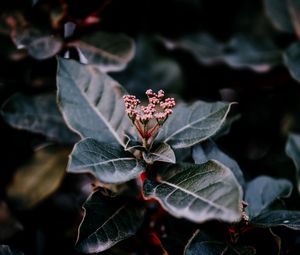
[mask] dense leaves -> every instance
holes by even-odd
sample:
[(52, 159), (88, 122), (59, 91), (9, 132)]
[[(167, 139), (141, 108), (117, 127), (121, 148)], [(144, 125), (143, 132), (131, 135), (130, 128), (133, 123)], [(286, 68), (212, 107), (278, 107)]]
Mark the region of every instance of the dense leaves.
[(240, 205), (242, 194), (241, 189), (235, 178), (229, 169), (215, 161), (209, 161), (201, 165), (188, 165), (184, 166), (178, 165), (173, 166), (165, 171), (160, 177), (160, 181), (145, 180), (144, 187), (144, 194), (146, 197), (158, 199), (164, 208), (173, 215), (177, 217), (183, 217), (195, 222), (203, 222), (212, 219), (218, 219), (226, 221), (236, 221), (240, 219)]
[(82, 252), (89, 253), (94, 253), (103, 251), (109, 248), (118, 242), (135, 234), (142, 223), (143, 220), (144, 210), (137, 205), (132, 205), (126, 201), (124, 202), (118, 201), (118, 198), (113, 198), (105, 197), (100, 190), (91, 195), (84, 205), (85, 215), (79, 229), (79, 233), (77, 243), (77, 249)]
[(133, 155), (128, 152), (124, 151), (120, 146), (111, 145), (106, 143), (99, 142), (96, 140), (89, 138), (83, 140), (76, 144), (71, 154), (68, 169), (69, 172), (79, 173), (89, 171), (96, 175), (100, 180), (106, 183), (118, 183), (127, 181), (136, 177), (145, 169), (143, 162), (136, 159)]

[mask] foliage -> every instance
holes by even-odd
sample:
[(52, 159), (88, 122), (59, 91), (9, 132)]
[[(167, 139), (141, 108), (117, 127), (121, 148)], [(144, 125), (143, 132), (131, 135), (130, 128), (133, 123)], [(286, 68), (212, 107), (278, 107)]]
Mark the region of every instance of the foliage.
[(0, 254), (156, 254), (299, 254), (300, 217), (300, 131), (299, 12), (300, 2), (296, 0), (282, 1), (278, 0), (208, 1), (204, 0), (128, 1), (112, 0), (90, 1), (13, 1), (0, 4), (1, 67), (0, 72), (1, 137), (0, 206)]

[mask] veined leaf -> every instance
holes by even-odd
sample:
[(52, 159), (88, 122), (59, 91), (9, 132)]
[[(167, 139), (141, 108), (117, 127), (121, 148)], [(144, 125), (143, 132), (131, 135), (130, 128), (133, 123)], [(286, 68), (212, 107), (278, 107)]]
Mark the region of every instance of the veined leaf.
[(14, 95), (2, 106), (1, 113), (3, 117), (8, 123), (14, 127), (19, 129), (23, 129), (28, 131), (42, 134), (51, 139), (59, 142), (64, 143), (70, 144), (76, 142), (80, 138), (67, 127), (63, 118), (57, 106), (55, 96), (54, 94), (45, 94), (34, 96), (29, 96), (22, 94), (18, 93)]
[(276, 179), (266, 176), (260, 176), (249, 182), (247, 185), (245, 193), (245, 200), (248, 204), (247, 209), (250, 217), (252, 218), (258, 215), (266, 209), (277, 199), (281, 197), (287, 197), (291, 195), (292, 189), (292, 184), (290, 181), (283, 179)]
[(143, 171), (145, 167), (142, 161), (137, 160), (131, 153), (127, 152), (120, 146), (112, 145), (105, 143), (103, 143), (91, 138), (86, 138), (75, 145), (70, 157), (68, 168), (69, 172), (77, 173), (84, 172), (90, 172), (96, 176), (97, 178), (106, 183), (118, 183), (125, 182), (136, 177)]
[(82, 37), (79, 41), (75, 41), (68, 43), (68, 46), (76, 47), (79, 52), (79, 54), (82, 63), (96, 65), (100, 70), (104, 72), (111, 71), (116, 71), (124, 69), (127, 63), (133, 58), (135, 50), (134, 43), (132, 39), (127, 36), (123, 34), (110, 33), (101, 31), (88, 36)]
[(231, 170), (242, 187), (244, 186), (245, 182), (243, 174), (239, 166), (236, 161), (231, 158), (218, 148), (218, 147), (212, 140), (208, 140), (204, 142), (193, 147), (193, 151), (192, 152), (193, 158), (196, 164), (201, 164), (205, 163), (209, 160), (216, 160), (228, 167)]
[(75, 61), (58, 58), (58, 102), (64, 117), (69, 126), (83, 137), (90, 137), (103, 142), (111, 143), (118, 142), (124, 147), (124, 131), (129, 131), (131, 126), (129, 119), (125, 113), (125, 107), (122, 97), (125, 91), (118, 83), (105, 74), (101, 72), (93, 66), (80, 64)]
[(199, 165), (188, 165), (184, 166), (178, 165), (174, 165), (170, 168), (164, 171), (159, 178), (159, 181), (145, 180), (143, 189), (145, 197), (158, 199), (162, 206), (170, 213), (176, 217), (183, 217), (192, 221), (200, 223), (208, 220), (217, 219), (230, 222), (239, 220), (241, 215), (240, 208), (240, 204), (242, 197), (242, 191), (237, 181), (230, 170), (216, 161), (208, 161), (207, 163)]
[(157, 140), (167, 143), (174, 148), (182, 148), (189, 147), (207, 139), (215, 134), (221, 127), (224, 122), (232, 104), (228, 103), (221, 102), (213, 103), (209, 103), (201, 101), (198, 101), (189, 106), (184, 104), (180, 104), (176, 106), (173, 113), (166, 122), (158, 135)]
[(176, 163), (175, 153), (169, 145), (165, 143), (158, 143), (153, 146), (149, 152), (143, 152), (143, 157), (145, 161), (149, 164), (153, 164), (156, 161), (158, 161), (170, 163)]
[(90, 196), (83, 206), (85, 210), (85, 214), (79, 228), (77, 243), (77, 248), (80, 252), (89, 253), (96, 253), (108, 249), (117, 243), (135, 234), (143, 221), (144, 209), (136, 205), (125, 203), (116, 198), (106, 197), (102, 195), (100, 191), (97, 191)]
[(277, 210), (276, 210), (272, 211), (269, 211), (259, 215), (251, 220), (252, 223), (258, 225), (265, 227), (273, 227), (284, 226), (292, 229), (299, 230), (300, 230), (300, 211)]
[(211, 238), (207, 235), (201, 231), (197, 230), (185, 248), (185, 250), (184, 254), (187, 255), (196, 255), (200, 254), (211, 255), (218, 255), (222, 254), (231, 255), (238, 255), (236, 254), (245, 255), (253, 255), (257, 253), (253, 247), (245, 246), (236, 246), (238, 245), (230, 246), (224, 242), (216, 241)]

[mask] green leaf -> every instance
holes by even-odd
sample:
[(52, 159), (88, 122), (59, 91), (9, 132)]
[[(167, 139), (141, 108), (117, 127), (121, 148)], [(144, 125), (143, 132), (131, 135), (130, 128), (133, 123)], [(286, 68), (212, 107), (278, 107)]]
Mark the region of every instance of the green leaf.
[(296, 230), (300, 230), (300, 211), (277, 210), (276, 210), (272, 211), (269, 211), (259, 215), (251, 220), (252, 223), (263, 227), (275, 227), (282, 226)]
[(230, 66), (234, 68), (248, 68), (258, 72), (264, 72), (268, 71), (273, 67), (278, 64), (282, 61), (280, 49), (270, 40), (267, 38), (256, 37), (241, 35), (239, 35), (232, 38), (227, 44), (224, 49), (224, 62)]
[(191, 105), (180, 104), (176, 106), (173, 113), (166, 122), (157, 137), (156, 140), (164, 142), (169, 144), (174, 148), (183, 148), (192, 146), (213, 136), (221, 127), (224, 122), (232, 104), (223, 102), (209, 103), (201, 101), (197, 101)]
[(196, 164), (201, 164), (205, 163), (210, 160), (216, 160), (223, 164), (231, 170), (242, 187), (244, 186), (245, 182), (243, 174), (239, 166), (236, 161), (231, 158), (218, 148), (218, 147), (212, 140), (208, 140), (204, 142), (193, 147), (193, 151), (192, 152), (193, 158)]
[(300, 82), (300, 43), (298, 42), (291, 44), (285, 51), (283, 56), (284, 58), (284, 62), (290, 73), (293, 78), (299, 82)]
[(51, 35), (46, 34), (38, 29), (34, 28), (16, 28), (11, 35), (12, 35), (12, 39), (18, 49), (26, 48), (29, 55), (36, 59), (41, 60), (49, 58), (55, 56), (61, 49), (63, 45), (61, 38)]
[(31, 96), (23, 94), (18, 93), (9, 98), (8, 100), (2, 107), (1, 114), (6, 122), (7, 122), (12, 126), (19, 129), (23, 129), (32, 132), (42, 134), (51, 139), (63, 143), (71, 144), (79, 140), (76, 134), (70, 131), (70, 130), (66, 125), (64, 120), (57, 106), (55, 96), (54, 94), (44, 94), (35, 96)]
[(90, 138), (86, 138), (81, 141), (75, 145), (70, 157), (68, 168), (69, 172), (77, 173), (84, 172), (90, 172), (96, 176), (97, 178), (105, 183), (118, 183), (125, 182), (134, 178), (138, 176), (145, 168), (144, 163), (138, 160), (130, 153), (125, 151), (122, 147), (110, 144), (100, 142), (94, 139)]
[(124, 131), (129, 132), (132, 126), (128, 117), (125, 113), (125, 107), (122, 97), (125, 91), (118, 83), (105, 74), (101, 72), (93, 66), (80, 64), (75, 61), (58, 58), (58, 101), (60, 108), (67, 123), (73, 130), (80, 134), (82, 138), (90, 137), (103, 142), (112, 143), (118, 142), (124, 147)]
[(80, 225), (76, 247), (80, 252), (89, 253), (96, 253), (108, 249), (117, 243), (135, 234), (143, 221), (144, 209), (135, 204), (124, 203), (116, 198), (106, 197), (100, 193), (102, 191), (97, 191), (90, 196), (83, 206), (85, 210), (84, 217)]
[(253, 180), (248, 183), (246, 188), (245, 195), (245, 200), (248, 204), (247, 210), (250, 217), (252, 218), (258, 215), (266, 209), (277, 199), (281, 197), (287, 197), (291, 195), (293, 185), (290, 181), (283, 179), (276, 179), (266, 176), (259, 176)]
[(176, 41), (166, 40), (165, 44), (169, 48), (179, 48), (192, 54), (200, 63), (210, 65), (222, 62), (234, 68), (247, 68), (259, 72), (265, 72), (269, 70), (274, 66), (282, 62), (281, 52), (277, 46), (269, 38), (263, 37), (240, 34), (233, 37), (227, 42), (219, 42), (210, 35), (202, 32), (200, 33), (190, 34), (183, 37)]
[(281, 0), (264, 0), (265, 8), (267, 14), (274, 26), (278, 29), (284, 32), (293, 33), (294, 33), (294, 30), (287, 4), (288, 0), (283, 1)]
[(55, 192), (60, 186), (65, 176), (65, 171), (70, 150), (67, 148), (50, 145), (36, 151), (32, 159), (27, 162), (17, 169), (12, 181), (8, 186), (7, 191), (7, 196), (11, 203), (20, 210), (25, 210), (30, 209), (38, 204)]
[(156, 161), (171, 163), (176, 163), (175, 153), (169, 145), (165, 143), (158, 143), (153, 146), (149, 152), (143, 152), (143, 157), (147, 164), (152, 164)]
[(145, 197), (157, 199), (165, 209), (175, 217), (183, 217), (194, 222), (201, 223), (208, 220), (217, 219), (230, 222), (239, 220), (241, 215), (240, 208), (240, 204), (242, 197), (242, 191), (237, 181), (229, 169), (217, 162), (211, 160), (204, 164), (198, 165), (174, 165), (163, 172), (159, 178), (159, 181), (145, 180), (143, 189)]
[(296, 168), (296, 175), (298, 187), (298, 192), (300, 192), (300, 135), (292, 134), (290, 134), (287, 141), (285, 149), (286, 153), (293, 161)]
[(100, 70), (104, 72), (111, 71), (116, 71), (121, 70), (125, 68), (127, 63), (133, 58), (135, 49), (133, 40), (127, 36), (123, 34), (111, 33), (101, 31), (93, 34), (82, 37), (79, 41), (74, 41), (67, 44), (70, 47), (76, 47), (79, 52), (79, 56), (82, 63), (96, 65)]
[(228, 244), (224, 242), (216, 241), (211, 238), (201, 231), (197, 230), (185, 248), (185, 250), (184, 254), (187, 255), (196, 255), (200, 254), (211, 255), (218, 255), (222, 254), (231, 255), (238, 255), (236, 254), (245, 255), (253, 255), (257, 253), (253, 247), (245, 246), (235, 246), (237, 245), (232, 246), (228, 246)]

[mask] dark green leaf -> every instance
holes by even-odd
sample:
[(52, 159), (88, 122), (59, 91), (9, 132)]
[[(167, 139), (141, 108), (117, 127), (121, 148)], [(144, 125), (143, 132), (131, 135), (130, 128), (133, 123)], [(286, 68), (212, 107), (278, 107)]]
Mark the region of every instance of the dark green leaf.
[(105, 74), (101, 72), (93, 66), (80, 64), (75, 61), (58, 58), (58, 102), (64, 117), (70, 127), (83, 137), (89, 137), (109, 143), (114, 143), (118, 142), (124, 146), (124, 131), (129, 132), (132, 125), (131, 124), (128, 117), (125, 113), (125, 107), (122, 97), (125, 91), (118, 83)]
[(298, 186), (298, 192), (300, 192), (300, 135), (292, 134), (290, 134), (287, 141), (285, 149), (286, 153), (293, 161), (296, 168), (296, 174)]
[(266, 209), (277, 199), (281, 197), (287, 197), (291, 195), (292, 189), (292, 183), (285, 179), (276, 179), (266, 176), (259, 176), (253, 180), (248, 183), (246, 188), (245, 195), (245, 200), (248, 204), (247, 210), (251, 218), (255, 217)]
[(242, 171), (236, 161), (231, 158), (218, 148), (218, 147), (212, 140), (208, 140), (204, 142), (193, 147), (193, 158), (196, 164), (201, 164), (205, 163), (210, 160), (216, 160), (228, 167), (233, 173), (239, 182), (241, 186), (244, 186), (245, 182)]
[(279, 210), (275, 210), (273, 211), (269, 211), (259, 215), (251, 220), (252, 223), (255, 224), (265, 227), (273, 227), (284, 226), (292, 229), (299, 230), (300, 230), (300, 211), (295, 211)]
[(118, 183), (125, 182), (134, 178), (138, 176), (145, 168), (143, 162), (138, 160), (130, 153), (125, 151), (122, 147), (105, 143), (100, 142), (91, 138), (86, 138), (75, 145), (70, 157), (68, 168), (69, 172), (77, 173), (89, 171), (102, 181), (106, 183)]
[(174, 112), (169, 118), (166, 122), (158, 135), (157, 140), (167, 143), (174, 148), (182, 148), (189, 147), (207, 139), (214, 135), (221, 127), (225, 120), (232, 104), (223, 102), (209, 103), (201, 101), (197, 101), (191, 105), (180, 104), (175, 107)]
[(185, 249), (185, 255), (196, 255), (200, 254), (211, 255), (218, 255), (222, 254), (227, 255), (238, 255), (236, 254), (245, 255), (253, 255), (257, 253), (253, 247), (241, 246), (229, 246), (224, 242), (215, 241), (201, 231), (197, 230), (187, 245)]
[(157, 143), (159, 144), (155, 144), (151, 149), (150, 152), (143, 152), (143, 157), (147, 164), (152, 164), (156, 161), (171, 163), (176, 163), (176, 160), (174, 152), (170, 146), (168, 144), (164, 143)]
[(246, 35), (238, 35), (232, 38), (227, 42), (219, 42), (209, 35), (205, 33), (198, 33), (185, 36), (177, 41), (166, 41), (166, 46), (170, 48), (179, 48), (191, 53), (200, 63), (207, 64), (214, 64), (222, 62), (234, 68), (248, 68), (258, 72), (264, 72), (281, 62), (281, 53), (278, 47), (268, 38)]
[(285, 32), (293, 33), (295, 31), (294, 30), (287, 4), (288, 0), (283, 1), (281, 0), (264, 0), (265, 8), (266, 12), (274, 26), (278, 29)]
[(80, 252), (89, 253), (96, 253), (108, 249), (117, 243), (135, 234), (142, 223), (144, 214), (144, 210), (136, 205), (121, 202), (116, 198), (108, 198), (102, 195), (100, 191), (96, 191), (84, 204), (85, 214), (82, 222), (80, 225), (77, 243), (77, 248)]
[(291, 44), (284, 53), (284, 62), (288, 69), (292, 77), (299, 82), (300, 82), (300, 43), (298, 42)]
[(78, 136), (74, 133), (67, 127), (61, 114), (58, 109), (56, 102), (55, 95), (49, 94), (40, 95), (34, 96), (30, 96), (18, 93), (10, 98), (2, 107), (1, 112), (4, 119), (11, 125), (16, 128), (22, 129), (42, 134), (53, 140), (64, 143), (73, 143), (78, 140)]
[(228, 43), (224, 49), (224, 62), (230, 66), (236, 68), (249, 68), (255, 71), (260, 72), (265, 72), (270, 70), (274, 66), (281, 63), (281, 52), (277, 46), (273, 42), (267, 38), (259, 38), (248, 36), (241, 35), (232, 38)]
[(58, 37), (51, 35), (46, 35), (40, 31), (36, 29), (32, 28), (28, 29), (24, 29), (20, 28), (15, 30), (12, 34), (13, 40), (15, 44), (18, 49), (26, 48), (28, 52), (32, 57), (40, 60), (49, 58), (55, 56), (61, 49), (63, 44), (62, 40)]
[(195, 222), (202, 222), (213, 219), (217, 219), (225, 221), (238, 221), (241, 215), (240, 208), (240, 204), (242, 197), (242, 191), (237, 181), (229, 169), (215, 161), (210, 161), (201, 165), (174, 165), (162, 173), (158, 181), (153, 181), (146, 179), (144, 183), (144, 193), (145, 197), (158, 199), (162, 206), (170, 213), (176, 217), (183, 217)]
[(123, 34), (112, 33), (104, 32), (98, 32), (87, 36), (82, 37), (80, 41), (76, 41), (68, 43), (68, 46), (76, 47), (79, 52), (80, 59), (82, 63), (95, 65), (100, 68), (103, 72), (120, 70), (125, 68), (126, 64), (133, 58), (135, 49), (133, 40), (127, 36)]

